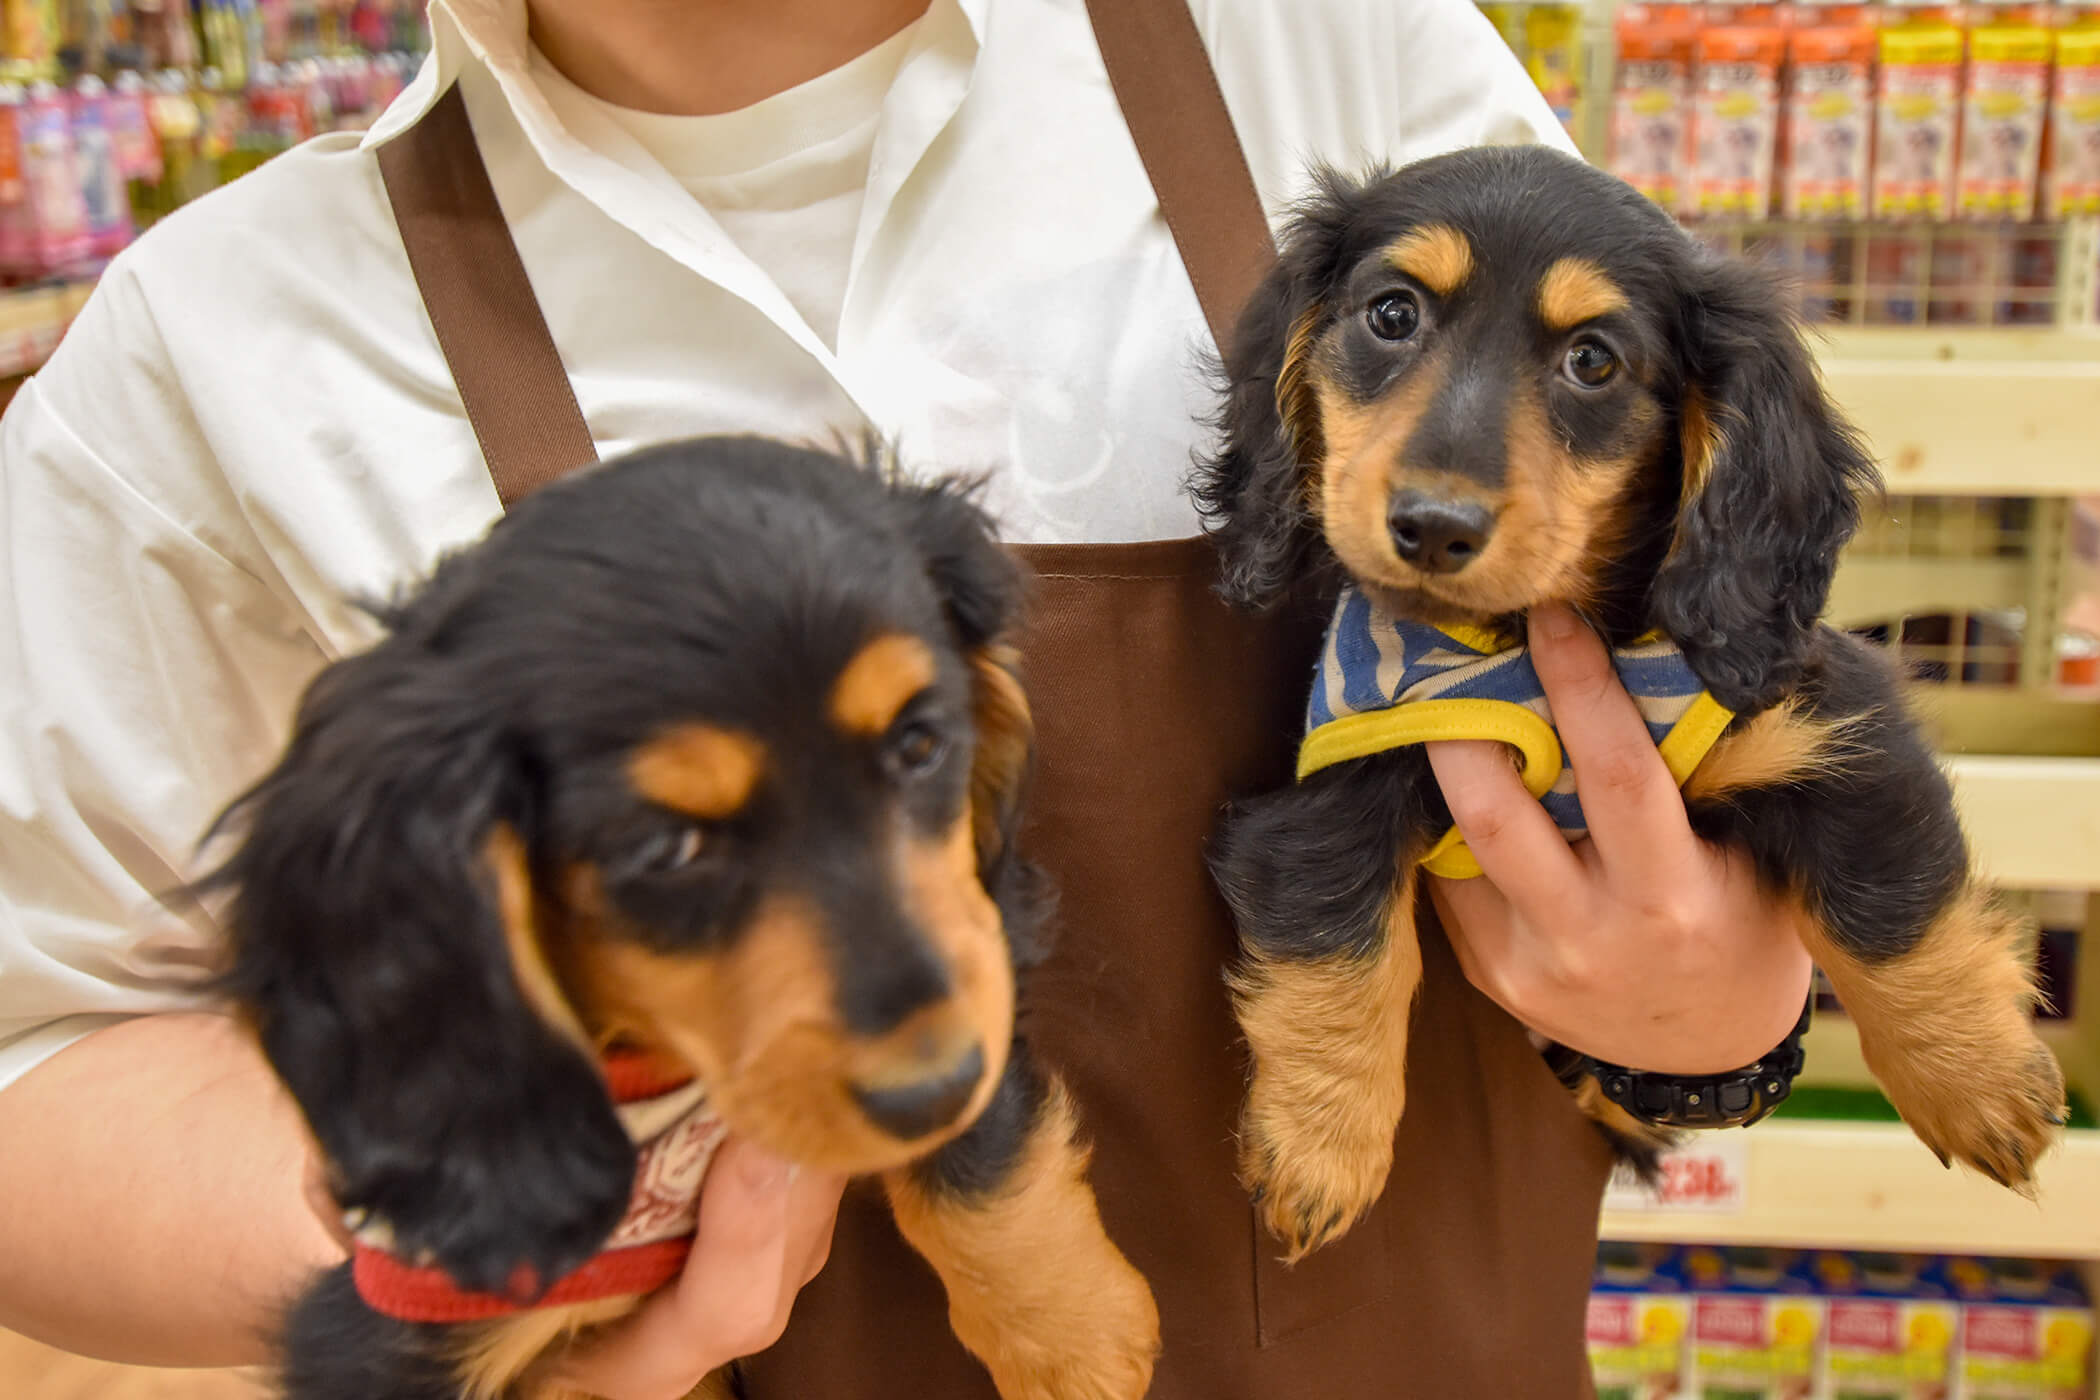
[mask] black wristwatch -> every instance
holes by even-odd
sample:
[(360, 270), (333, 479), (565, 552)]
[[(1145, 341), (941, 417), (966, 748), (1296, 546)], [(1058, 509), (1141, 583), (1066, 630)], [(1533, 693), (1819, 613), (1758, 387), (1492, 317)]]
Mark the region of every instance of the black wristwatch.
[(1649, 1073), (1583, 1056), (1585, 1072), (1593, 1076), (1603, 1094), (1633, 1117), (1658, 1127), (1696, 1129), (1747, 1126), (1764, 1118), (1789, 1096), (1793, 1082), (1806, 1062), (1802, 1041), (1811, 1021), (1814, 999), (1812, 992), (1794, 1029), (1780, 1045), (1753, 1063), (1733, 1071), (1711, 1076), (1680, 1076)]

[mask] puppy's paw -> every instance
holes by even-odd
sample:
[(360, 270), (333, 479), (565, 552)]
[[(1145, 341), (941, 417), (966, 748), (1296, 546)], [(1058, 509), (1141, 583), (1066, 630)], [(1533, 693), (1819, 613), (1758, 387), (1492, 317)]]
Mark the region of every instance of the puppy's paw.
[(967, 1329), (978, 1335), (962, 1339), (986, 1362), (1002, 1400), (1141, 1400), (1148, 1392), (1160, 1347), (1158, 1310), (1152, 1294), (1139, 1272), (1113, 1250), (1095, 1260), (1084, 1294), (1069, 1292), (1027, 1317), (1017, 1313), (999, 1320), (955, 1318), (959, 1337)]
[(1960, 1161), (2011, 1190), (2032, 1195), (2035, 1167), (2066, 1122), (2065, 1078), (2053, 1054), (2035, 1036), (2023, 1015), (1999, 1036), (2000, 1051), (1951, 1065), (1943, 1057), (1868, 1055), (1890, 1098), (1916, 1133), (1944, 1162)]
[(1240, 1129), (1240, 1175), (1269, 1233), (1286, 1248), (1285, 1263), (1293, 1263), (1346, 1234), (1369, 1211), (1382, 1193), (1392, 1160), (1393, 1120), (1365, 1110), (1368, 1105), (1311, 1102), (1276, 1093), (1269, 1079), (1258, 1072), (1242, 1113)]

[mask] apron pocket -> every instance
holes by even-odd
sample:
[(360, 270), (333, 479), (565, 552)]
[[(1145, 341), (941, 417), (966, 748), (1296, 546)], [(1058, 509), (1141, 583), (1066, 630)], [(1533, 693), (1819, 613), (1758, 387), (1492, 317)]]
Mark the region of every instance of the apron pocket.
[(1265, 1348), (1290, 1341), (1301, 1334), (1358, 1309), (1385, 1301), (1393, 1289), (1395, 1260), (1390, 1233), (1390, 1213), (1396, 1204), (1388, 1193), (1352, 1231), (1290, 1267), (1282, 1262), (1283, 1248), (1250, 1208), (1249, 1224), (1254, 1246), (1254, 1283), (1259, 1346)]

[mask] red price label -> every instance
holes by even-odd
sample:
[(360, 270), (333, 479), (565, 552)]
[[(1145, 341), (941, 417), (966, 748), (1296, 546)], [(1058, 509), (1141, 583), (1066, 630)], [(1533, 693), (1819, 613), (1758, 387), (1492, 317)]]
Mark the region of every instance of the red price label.
[(1613, 1178), (1606, 1202), (1607, 1209), (1647, 1211), (1721, 1213), (1742, 1211), (1747, 1205), (1747, 1143), (1738, 1135), (1730, 1141), (1697, 1142), (1663, 1156), (1658, 1183), (1650, 1188), (1624, 1169)]

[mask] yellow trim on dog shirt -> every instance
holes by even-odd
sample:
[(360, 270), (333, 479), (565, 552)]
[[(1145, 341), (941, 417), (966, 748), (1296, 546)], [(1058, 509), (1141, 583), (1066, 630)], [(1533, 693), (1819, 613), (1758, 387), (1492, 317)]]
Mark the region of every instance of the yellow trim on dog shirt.
[[(1330, 625), (1298, 760), (1300, 780), (1324, 768), (1406, 745), (1453, 739), (1486, 739), (1509, 744), (1521, 756), (1523, 781), (1571, 842), (1587, 833), (1571, 769), (1526, 646), (1499, 647), (1499, 639), (1475, 627), (1442, 627), (1394, 618), (1353, 587), (1345, 591)], [(1672, 777), (1681, 787), (1735, 717), (1705, 691), (1674, 644), (1655, 632), (1613, 651), (1613, 666), (1634, 699)], [(1455, 828), (1446, 831), (1419, 863), (1431, 873), (1456, 878), (1478, 877), (1482, 870)]]

